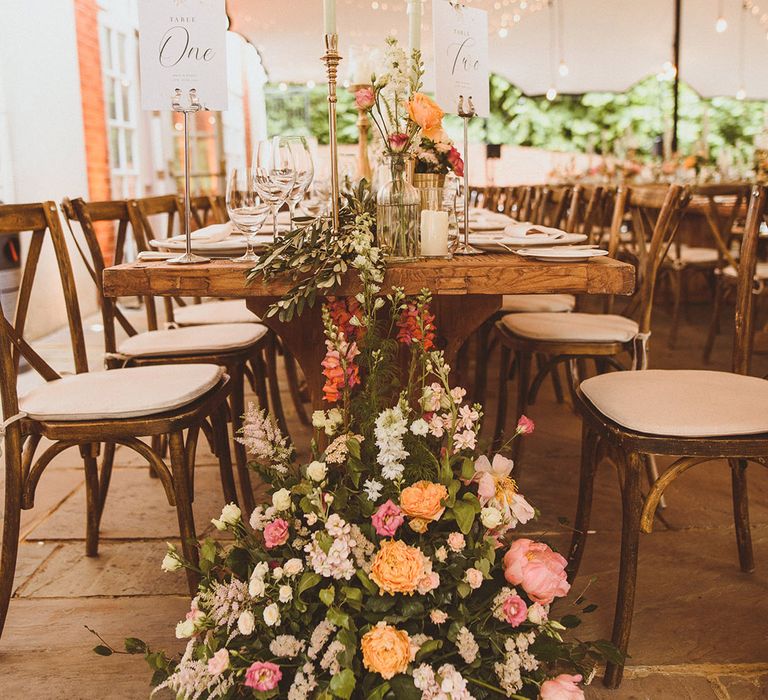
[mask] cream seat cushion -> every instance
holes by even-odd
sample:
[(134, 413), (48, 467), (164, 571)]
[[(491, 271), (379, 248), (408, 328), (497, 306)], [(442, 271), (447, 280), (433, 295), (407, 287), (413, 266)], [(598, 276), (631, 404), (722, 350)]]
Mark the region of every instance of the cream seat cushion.
[(19, 409), (33, 419), (64, 421), (130, 418), (166, 412), (187, 405), (202, 396), (219, 383), (224, 371), (221, 367), (210, 364), (184, 364), (129, 368), (70, 375), (35, 388), (19, 399)]
[(517, 295), (505, 295), (503, 299), (501, 311), (514, 313), (523, 312), (571, 312), (575, 307), (576, 300), (574, 296), (569, 294), (519, 294)]
[(214, 324), (255, 323), (261, 320), (247, 308), (245, 300), (241, 299), (230, 300), (205, 302), (201, 304), (194, 304), (174, 309), (174, 321), (181, 326), (188, 326)]
[(519, 336), (533, 340), (575, 342), (628, 342), (634, 338), (639, 329), (637, 323), (622, 316), (605, 314), (571, 313), (524, 313), (505, 316), (501, 321), (510, 331)]
[[(762, 280), (768, 279), (768, 262), (758, 262), (756, 266), (755, 279)], [(734, 278), (738, 277), (738, 271), (734, 266), (730, 265), (723, 269), (723, 274)]]
[(225, 352), (244, 348), (256, 342), (267, 333), (267, 327), (260, 324), (236, 323), (238, 324), (224, 324), (193, 326), (170, 330), (147, 331), (128, 338), (119, 345), (118, 352), (123, 355), (134, 357), (164, 355), (191, 355), (215, 352)]
[(586, 380), (579, 385), (584, 395), (603, 415), (626, 428), (639, 432), (664, 436), (691, 437), (709, 437), (747, 435), (768, 432), (768, 380), (725, 372), (702, 370), (645, 370), (606, 373)]
[(678, 261), (684, 264), (703, 264), (716, 263), (718, 260), (718, 251), (713, 248), (688, 246), (682, 244), (679, 257), (675, 248), (670, 248), (670, 256), (673, 261)]

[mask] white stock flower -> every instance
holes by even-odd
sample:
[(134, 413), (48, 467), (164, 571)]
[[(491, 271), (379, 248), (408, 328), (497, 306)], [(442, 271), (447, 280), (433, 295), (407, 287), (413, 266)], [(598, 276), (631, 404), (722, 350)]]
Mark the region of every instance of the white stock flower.
[(242, 635), (251, 635), (255, 628), (255, 618), (252, 612), (248, 611), (244, 611), (239, 615), (237, 623), (238, 629)]
[(272, 504), (277, 511), (284, 511), (289, 509), (291, 505), (291, 500), (290, 491), (284, 488), (281, 488), (272, 495)]
[(271, 627), (279, 624), (280, 620), (280, 614), (279, 609), (276, 603), (272, 603), (264, 608), (263, 614), (263, 618), (266, 625)]
[(429, 425), (423, 418), (419, 418), (412, 423), (410, 427), (411, 432), (415, 435), (420, 436), (426, 436), (429, 430)]
[(327, 467), (325, 463), (316, 460), (316, 461), (311, 462), (307, 468), (307, 476), (312, 480), (319, 483), (323, 481), (327, 474)]
[(292, 588), (288, 585), (282, 585), (279, 589), (279, 601), (282, 603), (287, 603), (291, 601), (293, 597), (293, 593)]
[(374, 479), (369, 479), (364, 482), (363, 487), (368, 499), (375, 503), (380, 498), (383, 486), (380, 482)]
[(398, 480), (402, 475), (404, 467), (403, 460), (409, 456), (403, 445), (402, 439), (408, 428), (407, 421), (399, 405), (382, 411), (376, 419), (374, 431), (378, 450), (377, 461), (382, 468), (382, 476), (389, 480)]

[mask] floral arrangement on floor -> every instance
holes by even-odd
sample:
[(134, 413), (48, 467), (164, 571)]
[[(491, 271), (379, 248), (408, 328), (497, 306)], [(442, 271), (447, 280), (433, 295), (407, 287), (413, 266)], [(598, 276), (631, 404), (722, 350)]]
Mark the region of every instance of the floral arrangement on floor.
[[(398, 288), (383, 296), (379, 256), (370, 238), (361, 234), (357, 264), (363, 290), (354, 298), (328, 299), (323, 308), (327, 352), (322, 364), (326, 409), (312, 414), (317, 436), (309, 462), (296, 464), (291, 446), (268, 415), (250, 406), (240, 439), (254, 459), (252, 466), (270, 486), (269, 500), (247, 515), (230, 503), (212, 523), (232, 538), (203, 542), (196, 570), (203, 580), (186, 616), (176, 627), (176, 637), (189, 640), (181, 658), (173, 661), (136, 639), (126, 641), (128, 651), (144, 654), (155, 672), (154, 683), (185, 700), (247, 698), (413, 700), (463, 700), (501, 697), (575, 700), (584, 696), (578, 684), (592, 676), (597, 662), (616, 655), (608, 642), (565, 641), (564, 632), (580, 620), (571, 613), (557, 620), (551, 604), (569, 594), (565, 559), (544, 543), (514, 535), (515, 527), (536, 517), (535, 510), (515, 486), (512, 461), (501, 455), (477, 455), (482, 407), (466, 400), (466, 390), (451, 383), (444, 354), (435, 347), (436, 332), (429, 291), (409, 299)], [(170, 571), (192, 566), (170, 545), (161, 568)], [(534, 431), (533, 422), (521, 416), (516, 431), (517, 439)], [(581, 609), (584, 598), (579, 596), (569, 609)]]

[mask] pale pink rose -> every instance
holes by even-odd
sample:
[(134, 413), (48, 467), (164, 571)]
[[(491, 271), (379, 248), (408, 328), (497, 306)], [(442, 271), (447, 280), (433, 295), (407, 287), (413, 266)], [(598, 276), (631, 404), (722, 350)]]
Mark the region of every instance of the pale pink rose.
[(196, 596), (191, 602), (190, 609), (185, 615), (185, 619), (192, 621), (196, 625), (206, 616), (198, 607), (198, 600)]
[(407, 134), (397, 133), (389, 136), (388, 142), (390, 149), (393, 153), (401, 153), (408, 147), (409, 138)]
[(448, 619), (448, 615), (444, 611), (437, 609), (431, 611), (430, 616), (431, 621), (435, 624), (438, 625), (445, 623)]
[(534, 624), (541, 625), (548, 621), (548, 607), (543, 606), (539, 603), (535, 603), (528, 608), (528, 620)]
[(429, 571), (419, 580), (417, 590), (419, 594), (424, 595), (439, 587), (440, 581), (439, 575), (435, 572)]
[(276, 664), (269, 662), (254, 662), (246, 671), (244, 685), (258, 691), (270, 691), (276, 688), (279, 682), (282, 678), (282, 673), (280, 669)]
[(524, 415), (519, 418), (516, 430), (517, 434), (526, 435), (530, 434), (534, 431), (535, 425), (533, 421)]
[(535, 516), (535, 510), (522, 495), (516, 493), (512, 498), (512, 502), (509, 507), (512, 514), (519, 523), (524, 524)]
[(375, 102), (375, 95), (373, 89), (366, 87), (358, 90), (355, 94), (355, 102), (359, 110), (367, 111), (371, 109)]
[(216, 676), (220, 674), (228, 668), (230, 663), (229, 654), (228, 650), (225, 647), (219, 650), (208, 660), (207, 669), (212, 676)]
[(484, 454), (475, 461), (475, 474), (472, 480), (478, 482), (478, 496), (483, 506), (496, 495), (497, 484), (509, 476), (514, 465), (513, 461), (499, 454), (495, 454), (492, 463)]
[(396, 533), (399, 527), (403, 524), (405, 519), (399, 506), (389, 499), (383, 503), (373, 515), (371, 519), (377, 534), (383, 537), (393, 537)]
[(503, 559), (504, 573), (506, 580), (513, 585), (520, 585), (534, 602), (549, 604), (557, 597), (564, 597), (571, 588), (567, 580), (565, 570), (567, 563), (563, 557), (553, 551), (546, 544), (522, 538), (512, 544)]
[(582, 675), (576, 675), (560, 674), (555, 678), (544, 682), (541, 687), (540, 692), (540, 700), (582, 700), (586, 697), (580, 687), (576, 684), (582, 681)]
[(465, 538), (463, 534), (459, 532), (453, 532), (447, 537), (447, 542), (450, 549), (455, 552), (459, 552), (463, 550), (466, 546), (466, 542)]
[(266, 525), (263, 533), (266, 548), (270, 549), (284, 544), (288, 541), (289, 535), (289, 525), (287, 521), (281, 518), (277, 518)]
[(483, 573), (479, 570), (475, 568), (469, 568), (465, 573), (464, 580), (469, 584), (470, 588), (474, 590), (479, 588), (483, 582)]
[(528, 609), (523, 599), (517, 595), (509, 595), (502, 604), (502, 611), (507, 622), (513, 627), (517, 627), (527, 619)]

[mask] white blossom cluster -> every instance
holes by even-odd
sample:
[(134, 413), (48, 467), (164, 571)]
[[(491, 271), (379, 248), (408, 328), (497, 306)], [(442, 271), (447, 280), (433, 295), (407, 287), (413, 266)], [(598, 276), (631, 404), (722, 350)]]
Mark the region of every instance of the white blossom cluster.
[(436, 674), (433, 668), (426, 664), (422, 664), (413, 671), (414, 686), (422, 692), (422, 700), (475, 700), (467, 688), (467, 682), (451, 664), (445, 664), (440, 667)]
[(290, 700), (307, 700), (317, 686), (313, 665), (308, 662), (301, 669), (297, 671), (287, 697)]
[(310, 659), (316, 659), (322, 649), (324, 648), (330, 637), (337, 629), (335, 625), (325, 620), (323, 620), (317, 625), (310, 638), (310, 645), (307, 654)]
[(337, 514), (332, 514), (326, 523), (325, 530), (334, 539), (326, 553), (321, 546), (316, 532), (311, 541), (304, 546), (309, 566), (316, 573), (328, 578), (350, 580), (355, 572), (355, 565), (351, 557), (358, 544), (351, 532), (351, 527)]
[(382, 468), (382, 477), (389, 480), (397, 480), (402, 477), (404, 466), (402, 462), (410, 454), (404, 449), (403, 438), (408, 429), (408, 424), (400, 405), (383, 410), (376, 419), (374, 432), (376, 439), (376, 445), (378, 449), (377, 462)]
[(528, 648), (535, 639), (535, 632), (520, 634), (507, 639), (505, 643), (505, 654), (503, 662), (497, 662), (494, 667), (500, 686), (506, 692), (508, 697), (515, 695), (523, 686), (522, 671), (533, 671), (537, 669), (539, 664), (533, 655), (528, 652)]
[(479, 647), (472, 632), (465, 626), (459, 629), (455, 643), (459, 654), (467, 664), (472, 664), (475, 660), (479, 651)]
[(174, 673), (152, 691), (151, 696), (164, 689), (170, 689), (179, 700), (197, 700), (205, 695), (213, 700), (225, 696), (234, 685), (235, 677), (231, 674), (222, 674), (214, 675), (209, 672), (206, 661), (195, 659), (196, 642), (193, 638), (188, 644), (182, 657)]
[(303, 651), (307, 642), (297, 639), (294, 635), (282, 634), (277, 636), (271, 642), (269, 648), (271, 653), (276, 657), (293, 658)]

